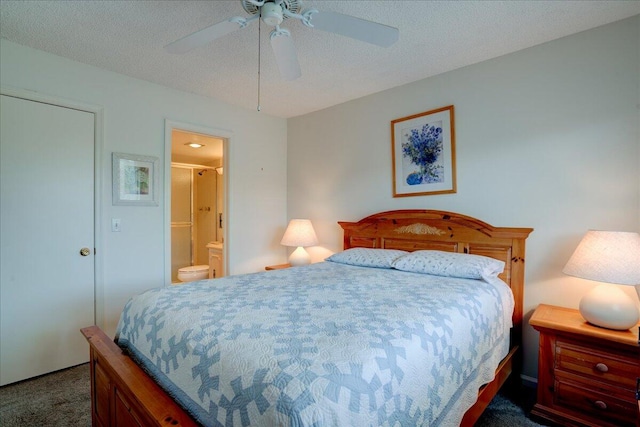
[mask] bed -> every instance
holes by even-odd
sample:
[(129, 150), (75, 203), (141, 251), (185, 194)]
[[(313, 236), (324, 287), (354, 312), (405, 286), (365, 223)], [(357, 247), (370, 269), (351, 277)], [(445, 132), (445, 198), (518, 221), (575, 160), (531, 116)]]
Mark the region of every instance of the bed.
[(324, 262), (302, 267), (238, 276), (149, 291), (131, 300), (123, 310), (115, 342), (94, 325), (81, 331), (90, 343), (92, 414), (93, 426), (245, 425), (472, 425), (510, 375), (517, 378), (520, 361), (525, 240), (533, 229), (494, 227), (474, 218), (450, 212), (422, 210), (405, 210), (376, 213), (357, 222), (339, 222), (344, 232), (344, 250)]

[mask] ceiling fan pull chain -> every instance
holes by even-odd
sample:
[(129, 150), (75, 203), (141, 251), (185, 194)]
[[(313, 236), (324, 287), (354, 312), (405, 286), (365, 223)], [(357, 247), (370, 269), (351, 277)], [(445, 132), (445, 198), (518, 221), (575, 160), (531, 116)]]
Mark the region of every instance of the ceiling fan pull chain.
[(261, 72), (261, 20), (259, 20), (258, 23), (258, 64), (257, 99), (257, 110), (259, 113), (261, 109), (260, 102), (260, 94)]

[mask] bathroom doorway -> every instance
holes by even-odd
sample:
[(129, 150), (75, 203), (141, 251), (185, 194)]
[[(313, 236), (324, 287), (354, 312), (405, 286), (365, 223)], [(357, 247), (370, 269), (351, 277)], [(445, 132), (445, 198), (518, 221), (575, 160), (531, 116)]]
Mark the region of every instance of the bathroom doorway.
[(225, 198), (224, 138), (177, 128), (171, 129), (170, 206), (170, 280), (172, 284), (207, 278), (218, 278), (224, 276), (224, 240), (226, 224)]

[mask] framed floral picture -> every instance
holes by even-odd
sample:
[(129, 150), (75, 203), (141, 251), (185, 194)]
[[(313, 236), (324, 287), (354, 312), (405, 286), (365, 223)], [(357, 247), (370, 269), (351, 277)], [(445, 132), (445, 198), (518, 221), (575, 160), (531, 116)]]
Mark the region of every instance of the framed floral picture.
[(456, 193), (455, 142), (454, 119), (454, 105), (421, 113), (391, 121), (392, 145), (393, 197), (400, 197)]
[(113, 153), (113, 205), (132, 205), (157, 206), (157, 191), (158, 183), (157, 170), (158, 158), (147, 156), (134, 155), (119, 153)]

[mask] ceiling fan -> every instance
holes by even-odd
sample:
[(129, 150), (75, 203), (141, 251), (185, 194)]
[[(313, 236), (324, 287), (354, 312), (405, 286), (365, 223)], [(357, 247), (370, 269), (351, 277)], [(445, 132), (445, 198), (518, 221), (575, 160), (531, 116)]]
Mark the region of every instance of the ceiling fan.
[(262, 22), (274, 28), (270, 35), (270, 40), (280, 73), (285, 80), (294, 80), (301, 76), (301, 71), (292, 37), (290, 31), (279, 26), (285, 20), (291, 18), (300, 20), (305, 26), (315, 29), (338, 34), (383, 47), (389, 47), (398, 40), (399, 32), (397, 28), (334, 12), (322, 12), (315, 9), (310, 9), (302, 12), (302, 0), (240, 0), (245, 11), (251, 16), (247, 18), (235, 16), (186, 36), (165, 46), (166, 51), (173, 53), (185, 53), (245, 27), (250, 23), (260, 18)]

